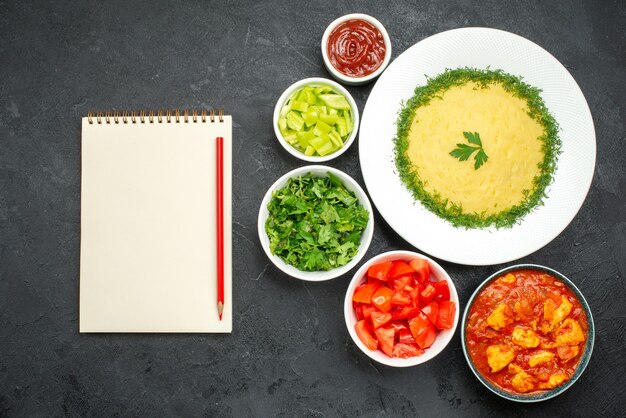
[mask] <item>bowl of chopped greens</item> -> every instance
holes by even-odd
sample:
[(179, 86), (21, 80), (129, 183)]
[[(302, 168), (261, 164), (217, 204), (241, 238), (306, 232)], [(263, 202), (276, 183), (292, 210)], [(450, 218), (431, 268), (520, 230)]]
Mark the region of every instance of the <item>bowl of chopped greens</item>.
[(336, 158), (345, 152), (355, 140), (359, 124), (359, 112), (355, 101), (348, 91), (339, 84), (331, 80), (323, 78), (307, 78), (292, 84), (280, 97), (275, 107), (273, 117), (275, 134), (282, 146), (292, 155), (302, 160), (310, 162), (323, 162)]
[(374, 226), (372, 207), (365, 193), (356, 181), (342, 171), (327, 166), (312, 165), (298, 168), (284, 175), (273, 184), (267, 192), (261, 204), (258, 220), (258, 233), (263, 248), (268, 257), (280, 270), (293, 277), (308, 281), (324, 281), (343, 275), (356, 266), (365, 254), (371, 242)]

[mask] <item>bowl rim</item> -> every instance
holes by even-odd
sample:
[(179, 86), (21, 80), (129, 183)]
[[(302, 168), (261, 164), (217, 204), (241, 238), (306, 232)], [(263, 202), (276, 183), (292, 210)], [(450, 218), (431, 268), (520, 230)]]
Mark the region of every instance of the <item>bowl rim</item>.
[[(355, 141), (360, 125), (360, 116), (357, 104), (353, 97), (347, 89), (335, 81), (328, 78), (318, 77), (309, 77), (295, 82), (285, 89), (277, 101), (273, 113), (273, 124), (275, 135), (284, 149), (292, 155), (301, 160), (309, 162), (318, 163), (329, 161), (338, 157), (344, 153)], [(301, 152), (295, 148), (285, 140), (279, 128), (278, 123), (281, 108), (288, 98), (298, 89), (309, 84), (317, 83), (330, 86), (338, 91), (346, 97), (351, 107), (352, 115), (354, 126), (353, 130), (341, 149), (325, 156), (308, 156)]]
[[(336, 79), (346, 84), (353, 85), (359, 85), (368, 83), (380, 75), (385, 69), (391, 61), (392, 49), (391, 40), (387, 31), (383, 24), (377, 19), (370, 15), (362, 13), (351, 13), (339, 17), (332, 21), (327, 27), (323, 34), (321, 42), (321, 48), (323, 60), (326, 67), (330, 74)], [(327, 46), (330, 33), (340, 24), (350, 19), (358, 19), (367, 21), (376, 27), (382, 34), (385, 45), (385, 56), (381, 65), (377, 70), (367, 76), (357, 77), (351, 77), (344, 74), (339, 71), (333, 66), (328, 57)]]
[[(375, 226), (373, 209), (366, 193), (356, 181), (346, 173), (338, 169), (323, 165), (305, 165), (292, 170), (284, 174), (269, 187), (262, 200), (259, 211), (257, 225), (259, 239), (264, 252), (272, 263), (283, 272), (290, 276), (304, 281), (319, 282), (330, 280), (343, 275), (356, 266), (364, 256), (371, 243)], [(355, 193), (360, 203), (369, 213), (368, 224), (361, 236), (361, 241), (358, 252), (350, 262), (343, 266), (325, 271), (308, 272), (299, 270), (295, 267), (287, 264), (279, 257), (271, 253), (269, 246), (269, 240), (265, 231), (265, 222), (269, 215), (267, 205), (272, 197), (274, 191), (281, 187), (291, 178), (309, 172), (319, 172), (323, 173), (330, 172), (338, 176), (346, 188)]]
[[(473, 373), (480, 382), (492, 392), (501, 397), (508, 400), (523, 403), (531, 403), (543, 401), (553, 398), (563, 393), (575, 383), (586, 369), (593, 351), (595, 340), (595, 328), (591, 310), (587, 302), (582, 293), (573, 282), (561, 273), (551, 268), (542, 265), (529, 263), (522, 263), (503, 268), (492, 274), (481, 283), (472, 294), (465, 307), (461, 322), (461, 344), (465, 358), (469, 366)], [(468, 353), (466, 341), (466, 326), (467, 318), (477, 296), (484, 288), (494, 280), (506, 273), (525, 269), (536, 270), (551, 274), (563, 282), (576, 296), (580, 302), (587, 316), (588, 328), (588, 337), (585, 346), (585, 351), (582, 356), (572, 378), (563, 384), (551, 390), (528, 395), (518, 394), (506, 391), (494, 385), (486, 379), (474, 365)]]
[[(455, 335), (460, 319), (460, 302), (456, 287), (451, 277), (441, 265), (431, 258), (423, 254), (414, 251), (406, 250), (391, 250), (379, 254), (369, 259), (358, 269), (349, 282), (344, 300), (344, 318), (349, 335), (357, 347), (366, 355), (371, 359), (387, 366), (403, 368), (416, 366), (428, 362), (445, 350)], [(452, 328), (448, 330), (441, 331), (440, 334), (445, 332), (443, 343), (437, 350), (432, 350), (432, 346), (421, 356), (413, 357), (406, 359), (388, 357), (384, 353), (379, 353), (380, 350), (371, 351), (362, 343), (356, 334), (354, 327), (357, 321), (353, 322), (351, 316), (355, 316), (352, 301), (352, 294), (357, 285), (362, 281), (368, 268), (379, 260), (385, 258), (389, 258), (394, 260), (412, 258), (410, 259), (418, 258), (427, 260), (431, 266), (431, 270), (438, 270), (439, 279), (445, 279), (448, 283), (450, 290), (450, 300), (456, 303), (457, 307), (455, 314), (454, 324)], [(378, 352), (380, 355), (373, 355)]]

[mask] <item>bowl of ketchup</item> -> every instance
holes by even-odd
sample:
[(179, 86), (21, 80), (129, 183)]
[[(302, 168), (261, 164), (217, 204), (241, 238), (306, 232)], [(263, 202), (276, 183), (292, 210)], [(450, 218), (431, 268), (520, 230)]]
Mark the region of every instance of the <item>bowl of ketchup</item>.
[(335, 20), (328, 26), (323, 35), (321, 45), (322, 54), (326, 68), (334, 78), (345, 84), (356, 85), (368, 83), (380, 75), (384, 70), (390, 61), (391, 55), (391, 43), (387, 31), (377, 19), (365, 14), (356, 13), (343, 16)]

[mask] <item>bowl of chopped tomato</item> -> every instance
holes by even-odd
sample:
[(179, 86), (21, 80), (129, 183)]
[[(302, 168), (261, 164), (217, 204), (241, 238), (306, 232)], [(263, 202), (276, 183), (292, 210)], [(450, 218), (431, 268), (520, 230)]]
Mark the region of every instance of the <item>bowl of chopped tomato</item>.
[(423, 363), (433, 358), (445, 348), (454, 334), (459, 318), (459, 299), (454, 285), (449, 275), (438, 263), (423, 255), (409, 251), (390, 251), (374, 257), (361, 266), (352, 279), (345, 298), (344, 311), (347, 328), (354, 342), (366, 355), (380, 363), (395, 367), (409, 367)]
[(491, 391), (506, 399), (519, 402), (535, 402), (550, 399), (568, 390), (582, 374), (590, 359), (594, 342), (594, 326), (591, 311), (581, 292), (571, 281), (559, 272), (544, 266), (529, 264), (522, 264), (506, 268), (495, 273), (484, 281), (472, 295), (463, 314), (461, 335), (464, 354), (471, 369), (478, 379)]

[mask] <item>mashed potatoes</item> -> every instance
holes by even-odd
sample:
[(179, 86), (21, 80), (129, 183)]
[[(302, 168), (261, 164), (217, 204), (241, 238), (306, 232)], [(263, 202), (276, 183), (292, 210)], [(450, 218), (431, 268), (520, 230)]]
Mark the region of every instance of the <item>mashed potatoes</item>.
[[(423, 183), (424, 190), (433, 195), (438, 194), (441, 198), (461, 207), (465, 213), (497, 214), (523, 202), (528, 192), (534, 189), (533, 180), (540, 173), (539, 164), (545, 159), (540, 138), (544, 132), (543, 127), (529, 115), (527, 101), (507, 91), (497, 82), (482, 88), (472, 81), (463, 85), (451, 87), (425, 105), (417, 108), (409, 130), (407, 155)], [(468, 161), (461, 161), (449, 155), (458, 143), (468, 143), (462, 133), (466, 132), (479, 132), (484, 152), (488, 155), (488, 161), (475, 170), (472, 156)]]

